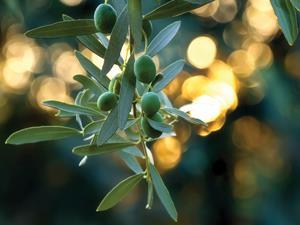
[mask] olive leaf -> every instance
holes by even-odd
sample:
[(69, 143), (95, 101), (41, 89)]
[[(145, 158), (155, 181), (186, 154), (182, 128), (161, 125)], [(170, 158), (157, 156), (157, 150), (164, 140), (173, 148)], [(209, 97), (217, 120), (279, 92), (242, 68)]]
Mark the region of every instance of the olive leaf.
[(173, 130), (173, 126), (160, 122), (153, 120), (149, 118), (147, 118), (147, 120), (151, 127), (155, 129), (156, 130), (160, 131), (164, 133), (171, 133)]
[(166, 27), (158, 33), (150, 43), (147, 49), (146, 54), (153, 57), (154, 56), (165, 47), (170, 43), (170, 41), (174, 38), (180, 27), (181, 22), (180, 21), (176, 21)]
[(62, 21), (54, 23), (49, 25), (43, 26), (30, 30), (25, 33), (26, 36), (33, 38), (53, 38), (64, 37), (73, 36), (86, 35), (93, 34), (97, 32), (96, 28), (92, 19), (77, 19), (79, 20), (74, 20)]
[(133, 156), (139, 157), (140, 158), (144, 158), (144, 156), (142, 152), (135, 146), (131, 146), (131, 147), (126, 148), (122, 150), (122, 151), (132, 155)]
[(153, 10), (145, 15), (144, 18), (149, 20), (166, 18), (167, 17), (171, 17), (178, 16), (197, 8), (209, 3), (213, 1), (214, 0), (171, 0)]
[(89, 145), (85, 145), (74, 147), (72, 151), (75, 154), (81, 156), (90, 156), (103, 154), (110, 153), (122, 150), (123, 149), (130, 146), (134, 146), (136, 144), (128, 142), (124, 142), (126, 143), (107, 143), (100, 146), (94, 145), (95, 144)]
[(166, 94), (162, 91), (158, 92), (158, 95), (160, 99), (161, 104), (166, 107), (169, 108), (173, 108), (173, 106), (170, 100)]
[(48, 100), (43, 102), (44, 105), (50, 107), (55, 108), (59, 110), (62, 110), (66, 112), (82, 115), (95, 116), (99, 116), (103, 115), (99, 112), (93, 109), (86, 107), (77, 105), (69, 104), (66, 103), (53, 100)]
[[(99, 56), (103, 58), (105, 54), (106, 48), (98, 41), (97, 37), (93, 34), (91, 35), (89, 35), (77, 36), (77, 39), (86, 47)], [(75, 21), (73, 18), (67, 15), (63, 14), (62, 17), (64, 21)]]
[(134, 46), (135, 52), (139, 52), (140, 48), (141, 50), (142, 38), (142, 11), (141, 0), (128, 0), (128, 13), (129, 19), (130, 29), (134, 42)]
[(168, 190), (159, 174), (159, 173), (155, 167), (150, 162), (149, 166), (150, 168), (150, 172), (153, 184), (156, 192), (159, 198), (167, 211), (171, 217), (174, 221), (177, 221), (177, 212), (171, 197)]
[(116, 122), (118, 119), (118, 105), (111, 110), (111, 111), (104, 122), (97, 138), (97, 145), (103, 145), (108, 139), (112, 137), (114, 133), (118, 130), (118, 123)]
[(122, 11), (126, 5), (126, 0), (111, 0), (109, 1), (112, 6), (114, 7), (117, 12), (118, 15), (121, 14)]
[(163, 75), (161, 80), (154, 85), (153, 90), (154, 92), (158, 92), (160, 91), (168, 85), (176, 76), (178, 74), (181, 72), (184, 66), (185, 62), (184, 60), (178, 60), (171, 64), (163, 70), (160, 73)]
[(299, 11), (300, 11), (300, 1), (298, 0), (290, 0), (293, 6)]
[(140, 165), (139, 163), (134, 156), (130, 154), (123, 151), (119, 151), (121, 152), (118, 152), (118, 154), (120, 158), (131, 170), (137, 174), (142, 173), (143, 171), (143, 170)]
[(56, 140), (62, 139), (70, 137), (77, 136), (81, 135), (80, 131), (76, 129), (62, 126), (40, 126), (36, 127), (32, 127), (23, 129), (16, 132), (15, 132), (8, 137), (5, 143), (8, 144), (20, 145), (21, 144), (34, 143), (43, 141)]
[(123, 112), (118, 114), (118, 125), (120, 129), (124, 129), (126, 125), (127, 119), (132, 107), (132, 102), (134, 99), (136, 80), (133, 70), (134, 62), (134, 54), (132, 54), (129, 59), (127, 63), (126, 68), (122, 77), (120, 93), (119, 104), (118, 103), (119, 112)]
[(85, 89), (89, 89), (90, 90), (97, 96), (101, 95), (102, 93), (106, 91), (106, 89), (102, 86), (100, 85), (91, 78), (88, 77), (83, 75), (76, 75), (72, 78), (81, 84)]
[(285, 37), (289, 44), (289, 45), (293, 45), (299, 33), (297, 19), (297, 13), (290, 0), (271, 0), (272, 5), (276, 15), (277, 15), (278, 21)]
[(88, 106), (89, 101), (93, 98), (94, 94), (90, 89), (85, 89), (79, 92), (81, 94), (78, 97), (77, 102), (75, 99), (75, 103), (78, 105), (85, 106), (89, 107)]
[(129, 177), (118, 184), (106, 195), (99, 205), (96, 211), (104, 211), (111, 208), (124, 198), (129, 192), (133, 190), (133, 189), (142, 179), (144, 175), (145, 174), (141, 173)]
[(132, 119), (127, 121), (125, 126), (123, 130), (125, 130), (131, 127), (137, 123), (140, 119), (141, 118), (135, 118), (137, 119)]
[(126, 38), (128, 31), (128, 18), (127, 7), (124, 7), (123, 11), (122, 12), (117, 19), (116, 23), (112, 31), (108, 47), (105, 53), (104, 59), (104, 63), (102, 69), (102, 75), (105, 76), (111, 69), (120, 56), (120, 53), (123, 45), (126, 39)]
[(78, 51), (75, 51), (75, 54), (80, 63), (85, 70), (107, 90), (110, 81), (108, 77), (104, 75), (102, 75), (101, 70), (89, 60), (89, 59), (82, 55), (82, 53)]
[(182, 111), (175, 108), (163, 108), (162, 110), (174, 115), (178, 116), (187, 121), (188, 122), (189, 122), (196, 125), (202, 125), (207, 127), (208, 125), (206, 123), (199, 119), (190, 117), (188, 114)]
[(99, 132), (103, 124), (104, 120), (103, 119), (99, 120), (93, 121), (85, 126), (83, 130), (83, 134), (84, 136), (97, 133)]

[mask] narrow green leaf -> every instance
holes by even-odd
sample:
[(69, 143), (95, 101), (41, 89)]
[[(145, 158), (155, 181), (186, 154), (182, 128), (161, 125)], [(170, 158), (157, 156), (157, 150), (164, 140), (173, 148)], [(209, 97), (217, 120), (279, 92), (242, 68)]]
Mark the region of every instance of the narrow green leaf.
[(78, 93), (82, 93), (78, 96), (77, 102), (75, 99), (75, 103), (78, 105), (84, 106), (88, 106), (88, 104), (91, 100), (93, 98), (94, 94), (90, 89), (85, 89), (81, 91)]
[[(105, 45), (97, 39), (97, 36), (100, 36), (105, 38), (108, 40), (102, 33), (96, 33), (98, 34), (76, 36), (78, 37), (76, 38), (86, 47), (97, 55), (103, 59), (107, 48), (107, 45)], [(73, 18), (69, 16), (64, 14), (62, 17), (63, 17), (63, 20), (74, 20)], [(121, 56), (117, 62), (118, 65), (122, 65), (123, 63), (123, 58), (122, 60)]]
[(137, 174), (129, 177), (122, 181), (113, 188), (104, 198), (99, 205), (96, 211), (104, 211), (111, 208), (123, 199), (129, 192), (133, 190), (136, 185), (141, 181), (144, 175), (143, 173), (141, 174)]
[(164, 108), (163, 111), (165, 111), (169, 113), (180, 117), (188, 122), (189, 122), (196, 125), (202, 125), (207, 127), (208, 125), (204, 122), (199, 119), (193, 118), (188, 115), (188, 114), (182, 111), (175, 108)]
[(171, 0), (153, 10), (145, 15), (144, 18), (150, 20), (156, 19), (160, 19), (170, 17), (178, 16), (197, 8), (202, 6), (213, 1), (214, 0), (197, 0), (193, 1), (183, 0)]
[(168, 190), (165, 185), (159, 173), (155, 167), (150, 162), (150, 172), (152, 179), (153, 184), (157, 194), (160, 200), (164, 206), (171, 217), (174, 221), (177, 221), (177, 212), (171, 197)]
[(131, 146), (131, 147), (126, 148), (122, 150), (122, 151), (132, 155), (140, 158), (144, 158), (144, 156), (142, 152), (135, 146)]
[(75, 54), (80, 63), (85, 70), (105, 88), (107, 89), (110, 81), (108, 77), (103, 75), (102, 74), (100, 69), (95, 65), (87, 58), (80, 53), (79, 51), (75, 51)]
[(117, 124), (118, 116), (118, 106), (115, 106), (115, 108), (111, 110), (111, 111), (104, 122), (97, 138), (97, 145), (103, 145), (108, 139), (112, 137), (114, 133), (118, 130), (118, 122)]
[(102, 115), (101, 113), (90, 108), (77, 105), (74, 105), (61, 102), (52, 100), (49, 100), (42, 103), (46, 106), (47, 106), (58, 109), (58, 110), (62, 110), (66, 112), (73, 113), (81, 115), (96, 116)]
[(143, 171), (143, 170), (139, 163), (134, 156), (123, 151), (119, 151), (121, 152), (118, 152), (118, 154), (120, 158), (131, 170), (137, 174), (142, 173)]
[(147, 118), (148, 123), (149, 121), (150, 126), (156, 130), (160, 131), (164, 133), (171, 133), (173, 130), (173, 126), (160, 122), (152, 120), (149, 118)]
[(124, 0), (110, 0), (109, 3), (114, 7), (117, 12), (118, 15), (121, 14), (121, 13), (123, 9), (126, 5), (126, 1)]
[[(77, 36), (77, 39), (85, 46), (99, 56), (103, 58), (105, 53), (106, 49), (97, 39), (95, 35), (85, 35), (81, 36)], [(67, 15), (63, 14), (62, 17), (64, 21), (76, 21), (75, 19)]]
[(114, 64), (118, 59), (120, 57), (120, 53), (123, 45), (126, 39), (126, 38), (128, 31), (128, 24), (127, 7), (124, 7), (124, 8), (117, 20), (112, 31), (108, 47), (105, 53), (104, 59), (104, 63), (102, 69), (102, 76), (105, 76), (111, 69)]
[(134, 46), (135, 52), (139, 52), (141, 48), (142, 40), (142, 13), (141, 0), (128, 0), (128, 11), (129, 21), (131, 33), (133, 37), (134, 42)]
[(33, 38), (53, 38), (64, 37), (73, 36), (84, 35), (93, 34), (97, 32), (97, 31), (94, 25), (94, 21), (91, 19), (79, 19), (81, 20), (63, 21), (57, 22), (49, 25), (43, 26), (30, 30), (25, 33), (26, 36)]
[(104, 120), (102, 118), (101, 120), (97, 120), (90, 123), (85, 126), (83, 130), (83, 134), (84, 136), (97, 133), (99, 132), (103, 124)]
[(293, 6), (299, 11), (300, 11), (300, 1), (298, 0), (290, 0)]
[(291, 0), (271, 0), (272, 5), (276, 15), (277, 15), (278, 21), (285, 37), (289, 44), (289, 45), (293, 45), (298, 35), (299, 29), (298, 31), (297, 14), (296, 10), (293, 6), (290, 1)]
[(168, 85), (176, 76), (178, 74), (181, 72), (184, 66), (185, 62), (184, 60), (179, 60), (177, 61), (176, 61), (161, 71), (161, 73), (163, 76), (163, 77), (159, 82), (154, 85), (153, 90), (154, 92), (158, 92), (160, 91)]
[(169, 108), (173, 108), (173, 106), (170, 100), (166, 94), (162, 91), (158, 92), (158, 95), (160, 99), (161, 104), (166, 107)]
[(152, 208), (154, 196), (153, 195), (153, 186), (152, 182), (148, 182), (147, 187), (148, 185), (147, 194), (147, 202), (146, 209), (150, 209)]
[(62, 110), (58, 110), (58, 111), (55, 115), (55, 116), (63, 118), (66, 117), (73, 117), (77, 115), (76, 113), (68, 112)]
[(32, 127), (23, 129), (16, 132), (10, 135), (7, 139), (5, 143), (8, 144), (12, 144), (17, 145), (21, 144), (34, 143), (43, 141), (56, 140), (62, 139), (74, 136), (78, 136), (81, 135), (80, 131), (73, 128), (66, 127), (60, 126), (40, 126), (36, 127)]
[(147, 54), (150, 56), (154, 56), (165, 47), (166, 47), (175, 36), (178, 31), (180, 27), (180, 21), (176, 21), (166, 27), (158, 33), (156, 37), (152, 40), (147, 49), (146, 55)]
[(129, 143), (129, 142), (127, 143), (107, 143), (100, 146), (94, 145), (84, 145), (73, 148), (72, 152), (77, 155), (82, 156), (90, 156), (103, 154), (110, 153), (122, 150), (123, 149), (130, 146), (134, 146), (136, 144), (132, 143)]
[(129, 120), (127, 121), (125, 126), (124, 129), (125, 130), (136, 124), (140, 119), (141, 118), (137, 118), (135, 119)]
[(124, 129), (126, 125), (127, 119), (132, 107), (132, 102), (134, 98), (135, 90), (136, 80), (133, 69), (134, 65), (134, 54), (132, 54), (129, 59), (127, 63), (126, 68), (123, 75), (121, 83), (120, 95), (118, 107), (119, 108), (119, 112), (123, 112), (118, 114), (118, 125), (120, 129)]
[(84, 89), (88, 89), (90, 90), (97, 96), (101, 95), (103, 92), (107, 91), (104, 87), (100, 85), (95, 81), (93, 79), (83, 75), (76, 75), (72, 78), (77, 81), (82, 85)]

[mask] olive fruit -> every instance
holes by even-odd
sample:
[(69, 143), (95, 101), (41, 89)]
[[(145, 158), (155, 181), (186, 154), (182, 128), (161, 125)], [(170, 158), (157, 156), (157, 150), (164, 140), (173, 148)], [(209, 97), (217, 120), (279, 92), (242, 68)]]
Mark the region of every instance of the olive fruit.
[(156, 72), (156, 68), (154, 63), (151, 57), (147, 55), (143, 55), (136, 60), (134, 64), (134, 73), (136, 77), (140, 82), (149, 84), (155, 78)]
[[(148, 137), (155, 138), (159, 138), (157, 137), (161, 136), (162, 132), (157, 130), (150, 126), (149, 121), (148, 123), (147, 118), (143, 117), (141, 120), (141, 125), (144, 132)], [(159, 122), (163, 122), (163, 119), (159, 112), (154, 115), (155, 116), (149, 117), (152, 120)]]
[(142, 28), (146, 35), (148, 39), (149, 39), (152, 33), (153, 28), (152, 24), (150, 20), (143, 20), (142, 24)]
[(100, 95), (97, 101), (97, 106), (100, 110), (104, 111), (108, 111), (112, 109), (116, 104), (118, 100), (118, 98), (116, 94), (111, 92), (104, 92), (104, 93)]
[(113, 77), (109, 84), (109, 91), (114, 93), (118, 95), (120, 94), (121, 82), (120, 83), (121, 75), (121, 74), (116, 75), (118, 76)]
[(160, 108), (160, 102), (159, 98), (157, 94), (153, 92), (148, 92), (142, 96), (141, 103), (141, 107), (143, 111), (144, 111), (147, 116), (153, 116)]
[(117, 19), (117, 15), (115, 10), (111, 5), (105, 4), (100, 4), (96, 9), (94, 13), (94, 20), (95, 26), (99, 32), (106, 34), (112, 33), (111, 32)]

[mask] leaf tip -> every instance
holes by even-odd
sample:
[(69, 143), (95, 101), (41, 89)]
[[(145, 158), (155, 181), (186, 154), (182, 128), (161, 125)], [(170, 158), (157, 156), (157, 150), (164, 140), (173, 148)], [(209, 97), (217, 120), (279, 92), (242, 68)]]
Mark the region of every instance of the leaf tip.
[(5, 140), (5, 144), (13, 144), (10, 142), (11, 136), (11, 135)]
[(24, 34), (26, 37), (33, 38), (34, 36), (32, 34), (32, 30), (29, 30), (24, 33)]

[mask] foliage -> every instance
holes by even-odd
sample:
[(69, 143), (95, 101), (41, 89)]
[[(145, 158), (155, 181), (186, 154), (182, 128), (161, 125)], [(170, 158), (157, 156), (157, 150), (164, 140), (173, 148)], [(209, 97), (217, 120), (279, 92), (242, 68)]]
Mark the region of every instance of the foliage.
[[(72, 117), (76, 119), (80, 129), (58, 126), (47, 126), (26, 128), (16, 132), (9, 136), (5, 143), (12, 144), (19, 144), (34, 143), (40, 141), (56, 140), (69, 137), (78, 136), (82, 137), (84, 144), (73, 148), (72, 152), (86, 160), (86, 157), (115, 152), (135, 174), (117, 184), (104, 198), (98, 206), (97, 211), (107, 210), (115, 205), (139, 183), (143, 181), (147, 182), (148, 194), (146, 208), (151, 210), (154, 188), (162, 203), (173, 220), (177, 221), (177, 213), (173, 201), (156, 168), (151, 153), (147, 147), (147, 143), (157, 139), (163, 132), (167, 135), (173, 132), (172, 124), (181, 119), (193, 124), (207, 126), (204, 122), (198, 119), (192, 118), (186, 113), (161, 102), (159, 108), (154, 110), (162, 119), (156, 119), (145, 112), (141, 101), (149, 92), (161, 94), (163, 89), (180, 73), (184, 66), (184, 62), (181, 58), (160, 71), (156, 72), (155, 77), (151, 77), (149, 82), (142, 83), (137, 77), (138, 66), (137, 62), (142, 56), (152, 57), (156, 55), (170, 43), (180, 29), (180, 21), (174, 22), (164, 28), (150, 41), (143, 27), (145, 21), (177, 16), (211, 2), (213, 0), (172, 0), (160, 5), (149, 13), (142, 15), (142, 0), (128, 0), (128, 2), (119, 1), (114, 7), (121, 10), (116, 10), (118, 15), (111, 32), (110, 40), (100, 31), (93, 19), (75, 19), (63, 14), (63, 21), (37, 28), (26, 32), (27, 37), (38, 38), (52, 38), (74, 36), (86, 47), (104, 59), (104, 66), (100, 69), (79, 52), (74, 53), (89, 76), (75, 75), (74, 79), (84, 86), (78, 93), (74, 104), (68, 104), (52, 100), (44, 102), (45, 105), (58, 110), (57, 117)], [(299, 3), (295, 0), (271, 0), (283, 32), (289, 44), (293, 44), (298, 36), (297, 10), (299, 10)], [(122, 73), (118, 75), (119, 88), (116, 88), (116, 79), (109, 80), (107, 74), (115, 64), (122, 68)], [(114, 103), (104, 109), (99, 101), (109, 94), (108, 90), (114, 94)], [(124, 59), (120, 56), (120, 52), (125, 43), (128, 43), (128, 56)], [(131, 146), (141, 150), (142, 156), (128, 150)], [(142, 159), (145, 166), (143, 170), (137, 158)], [(151, 110), (151, 101), (147, 105)]]

